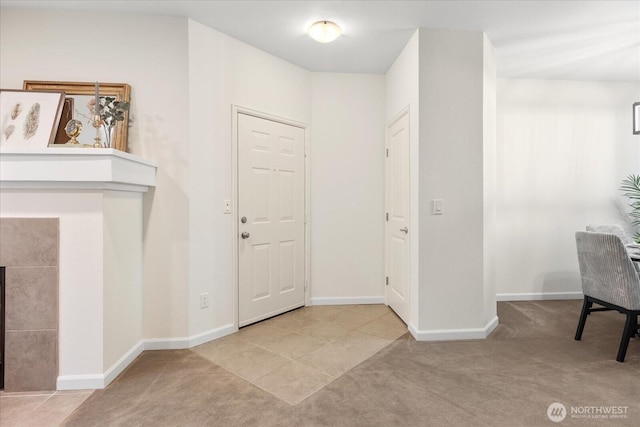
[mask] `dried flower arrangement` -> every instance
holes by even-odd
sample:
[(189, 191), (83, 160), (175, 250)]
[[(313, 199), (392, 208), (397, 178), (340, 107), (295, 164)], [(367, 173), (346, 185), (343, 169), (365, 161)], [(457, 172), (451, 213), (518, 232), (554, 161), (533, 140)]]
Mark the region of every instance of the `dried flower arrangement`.
[[(125, 121), (126, 114), (130, 107), (130, 102), (118, 101), (115, 97), (105, 96), (103, 97), (99, 97), (99, 105), (98, 110), (101, 120), (101, 124), (104, 128), (105, 132), (105, 139), (104, 146), (108, 148), (111, 147), (112, 130), (116, 125), (118, 121)], [(87, 107), (92, 116), (96, 114), (95, 98), (91, 98), (87, 104)]]

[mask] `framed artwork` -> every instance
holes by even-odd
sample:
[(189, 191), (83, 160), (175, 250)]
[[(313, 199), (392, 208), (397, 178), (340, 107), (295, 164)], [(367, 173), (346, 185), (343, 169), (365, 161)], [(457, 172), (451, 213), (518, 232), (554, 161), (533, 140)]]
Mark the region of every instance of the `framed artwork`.
[[(67, 98), (73, 98), (72, 118), (80, 121), (85, 124), (85, 130), (77, 137), (81, 144), (93, 145), (96, 134), (90, 120), (91, 112), (87, 107), (90, 100), (94, 99), (95, 91), (95, 82), (42, 81), (28, 80), (23, 81), (23, 89), (31, 91), (45, 91), (64, 92)], [(131, 89), (129, 84), (123, 83), (115, 83), (99, 82), (99, 97), (112, 97), (121, 102), (129, 102)], [(123, 151), (127, 151), (127, 143), (129, 119), (129, 110), (124, 115), (124, 120), (116, 122), (113, 132), (111, 143), (111, 147)], [(103, 141), (106, 140), (103, 129), (101, 136)], [(63, 129), (67, 122), (61, 124)]]
[(637, 102), (633, 104), (633, 134), (640, 134), (640, 102)]
[(20, 90), (10, 90), (0, 89), (0, 146), (25, 147), (46, 147), (54, 141), (60, 119), (64, 98), (64, 92), (36, 92)]

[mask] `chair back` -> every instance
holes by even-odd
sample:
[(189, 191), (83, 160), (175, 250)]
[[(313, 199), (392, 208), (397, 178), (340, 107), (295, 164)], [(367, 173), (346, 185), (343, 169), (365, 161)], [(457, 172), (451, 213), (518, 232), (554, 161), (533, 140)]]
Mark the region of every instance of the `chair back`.
[(575, 234), (578, 258), (582, 282), (583, 294), (630, 310), (640, 310), (640, 279), (620, 237), (615, 234), (579, 231)]
[(626, 245), (634, 242), (633, 237), (625, 231), (623, 227), (617, 224), (596, 225), (590, 224), (592, 225), (587, 225), (586, 230), (592, 232), (607, 233), (614, 234), (621, 238), (622, 242)]

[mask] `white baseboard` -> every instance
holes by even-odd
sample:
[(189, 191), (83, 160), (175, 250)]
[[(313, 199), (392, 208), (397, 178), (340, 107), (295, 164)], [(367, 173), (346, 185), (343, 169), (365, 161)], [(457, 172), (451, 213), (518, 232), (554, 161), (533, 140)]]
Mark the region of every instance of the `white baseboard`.
[(82, 390), (101, 389), (105, 387), (105, 376), (100, 374), (101, 375), (72, 375), (58, 376), (56, 384), (56, 390)]
[(385, 300), (384, 296), (370, 296), (368, 297), (340, 297), (318, 298), (310, 298), (310, 305), (347, 305), (370, 304), (384, 304)]
[(521, 301), (544, 300), (560, 300), (583, 299), (583, 293), (579, 291), (572, 292), (552, 292), (530, 293), (500, 293), (496, 294), (497, 301)]
[(237, 328), (232, 324), (228, 324), (221, 327), (188, 337), (187, 337), (152, 339), (144, 339), (145, 350), (164, 350), (187, 349), (230, 334), (236, 332)]
[(177, 338), (163, 338), (145, 339), (144, 344), (145, 350), (170, 350), (185, 349), (189, 348), (189, 337), (179, 337)]
[(229, 335), (238, 331), (237, 327), (233, 324), (229, 324), (224, 326), (191, 336), (188, 340), (189, 348), (194, 347), (213, 340)]
[(89, 375), (72, 375), (58, 376), (56, 386), (57, 390), (103, 389), (108, 385), (121, 373), (145, 350), (166, 350), (191, 348), (204, 343), (230, 334), (238, 330), (232, 323), (215, 329), (188, 337), (164, 339), (150, 339), (142, 340), (133, 347), (103, 374)]
[(104, 388), (109, 384), (121, 373), (143, 352), (144, 348), (144, 342), (140, 341), (126, 353), (113, 365), (105, 372), (104, 377)]
[(141, 354), (144, 349), (144, 345), (143, 341), (139, 341), (103, 374), (91, 375), (67, 375), (58, 377), (56, 386), (57, 390), (101, 389), (106, 387), (109, 384), (122, 372)]
[(413, 337), (418, 341), (442, 341), (459, 340), (484, 339), (488, 337), (498, 325), (499, 321), (497, 316), (496, 316), (491, 320), (482, 328), (458, 329), (434, 330), (418, 330), (413, 323), (409, 323), (409, 330)]

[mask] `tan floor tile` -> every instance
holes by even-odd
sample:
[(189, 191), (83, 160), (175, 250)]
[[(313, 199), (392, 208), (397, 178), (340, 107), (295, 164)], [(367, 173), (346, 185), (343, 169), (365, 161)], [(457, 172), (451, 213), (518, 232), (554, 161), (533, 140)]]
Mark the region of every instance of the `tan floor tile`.
[(408, 330), (406, 325), (395, 313), (391, 312), (359, 328), (357, 330), (371, 335), (390, 340), (394, 340), (405, 334)]
[(354, 330), (372, 321), (374, 319), (351, 311), (345, 310), (324, 319), (330, 322), (335, 323)]
[(56, 393), (54, 392), (56, 391), (36, 391), (14, 392), (9, 392), (2, 390), (0, 390), (0, 398), (5, 397), (26, 397), (39, 396), (44, 395), (51, 396)]
[(86, 394), (90, 395), (91, 394), (96, 390), (93, 389), (79, 389), (75, 390), (59, 390), (55, 392), (56, 395), (77, 394)]
[(291, 334), (286, 335), (264, 345), (264, 347), (284, 357), (292, 359), (296, 359), (309, 353), (325, 344), (322, 340), (292, 332)]
[(318, 319), (308, 316), (299, 310), (288, 313), (272, 318), (265, 322), (273, 326), (274, 326), (296, 332), (301, 329), (308, 326), (312, 325), (319, 321)]
[(249, 381), (253, 381), (258, 378), (290, 362), (291, 361), (270, 351), (257, 346), (254, 346), (239, 353), (230, 355), (231, 357), (217, 360), (215, 363), (240, 376)]
[(377, 318), (383, 316), (387, 314), (391, 311), (389, 307), (383, 304), (363, 304), (361, 305), (351, 305), (345, 310), (352, 312), (371, 318)]
[(14, 395), (13, 393), (10, 395), (3, 394), (5, 395), (0, 396), (0, 425), (3, 427), (10, 427), (20, 425), (25, 420), (51, 397), (51, 394), (27, 395)]
[(336, 306), (319, 305), (315, 306), (310, 306), (302, 308), (293, 313), (295, 313), (312, 318), (319, 319), (325, 319), (329, 317), (339, 313), (345, 311), (345, 307), (341, 306)]
[(333, 342), (327, 344), (299, 359), (298, 361), (308, 366), (310, 366), (334, 378), (359, 364), (393, 341), (384, 339), (357, 331), (353, 331)]
[(77, 408), (90, 396), (92, 392), (87, 392), (83, 393), (72, 393), (56, 394), (35, 410), (21, 426), (32, 427), (58, 426)]
[(286, 335), (292, 332), (268, 323), (268, 322), (263, 322), (243, 328), (235, 334), (237, 337), (258, 345), (263, 345), (278, 339), (285, 335)]
[(198, 346), (190, 349), (202, 356), (214, 362), (225, 360), (231, 358), (237, 354), (250, 349), (254, 347), (254, 345), (241, 338), (237, 334), (233, 334)]
[(297, 403), (319, 390), (331, 381), (330, 377), (308, 366), (295, 362), (291, 362), (256, 380), (254, 383), (269, 392), (292, 405)]
[(349, 333), (352, 329), (343, 325), (322, 320), (317, 320), (316, 322), (309, 326), (302, 328), (296, 332), (300, 334), (328, 342), (334, 341), (336, 339)]

